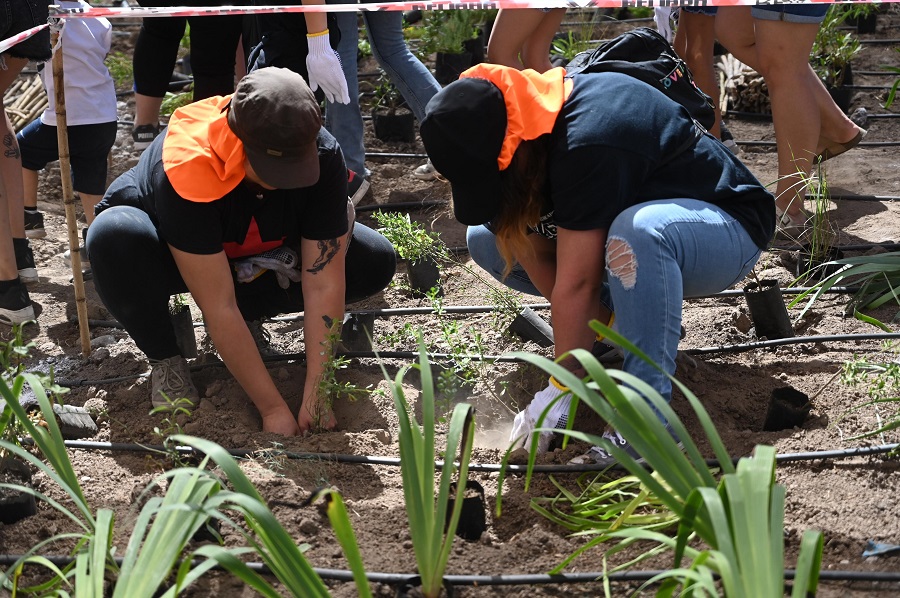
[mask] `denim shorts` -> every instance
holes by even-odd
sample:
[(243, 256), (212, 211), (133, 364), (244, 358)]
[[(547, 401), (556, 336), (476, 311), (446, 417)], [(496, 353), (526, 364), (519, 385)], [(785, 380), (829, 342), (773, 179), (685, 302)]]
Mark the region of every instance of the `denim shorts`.
[[(74, 191), (92, 195), (103, 195), (107, 187), (108, 154), (116, 139), (117, 122), (70, 126), (67, 129)], [(46, 165), (59, 159), (58, 151), (57, 128), (42, 123), (40, 119), (36, 119), (20, 131), (17, 136), (23, 167), (35, 171), (43, 169)]]
[(832, 4), (819, 4), (815, 5), (805, 4), (781, 4), (783, 5), (763, 6), (753, 6), (751, 9), (751, 14), (753, 18), (764, 20), (782, 21), (794, 23), (811, 24), (818, 24), (824, 21), (825, 15)]
[(717, 7), (713, 6), (682, 6), (681, 9), (684, 12), (695, 14), (699, 14), (709, 16), (715, 16), (717, 11)]
[[(7, 39), (30, 28), (47, 23), (49, 15), (48, 7), (51, 2), (47, 0), (6, 0), (0, 4), (0, 39)], [(10, 56), (32, 60), (38, 62), (43, 62), (51, 59), (49, 28), (45, 28), (36, 34), (14, 46), (7, 51)]]

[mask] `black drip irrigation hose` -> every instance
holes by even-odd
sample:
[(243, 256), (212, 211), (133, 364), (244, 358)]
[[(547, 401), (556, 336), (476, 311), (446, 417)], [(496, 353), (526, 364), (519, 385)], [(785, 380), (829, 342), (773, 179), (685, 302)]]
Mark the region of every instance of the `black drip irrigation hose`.
[[(793, 344), (813, 344), (838, 341), (881, 340), (900, 339), (900, 333), (874, 333), (868, 334), (818, 335), (759, 341), (747, 343), (696, 348), (682, 350), (687, 355), (704, 355), (720, 353), (735, 353), (776, 347)], [(419, 353), (414, 351), (350, 351), (337, 353), (338, 356), (348, 358), (395, 359), (414, 360), (419, 358)], [(69, 388), (110, 384), (148, 377), (150, 372), (97, 380), (56, 378), (56, 384)], [(500, 363), (523, 363), (521, 359), (512, 356), (469, 354), (464, 357), (473, 361), (482, 361)], [(265, 363), (278, 363), (288, 361), (304, 361), (305, 353), (288, 353), (262, 358)], [(428, 353), (428, 358), (433, 362), (450, 361), (460, 356), (446, 353)], [(190, 372), (198, 371), (211, 367), (225, 367), (221, 361), (214, 361), (200, 364), (196, 363), (190, 366)]]
[[(280, 456), (290, 460), (395, 467), (402, 465), (400, 458), (393, 457), (330, 453), (295, 452), (276, 449), (223, 449), (234, 458), (247, 458), (264, 454)], [(833, 460), (889, 454), (898, 450), (899, 443), (874, 446), (794, 453), (776, 454), (776, 463), (780, 464), (813, 461)], [(166, 447), (162, 445), (76, 440), (64, 440), (65, 447), (76, 450), (122, 452), (137, 452), (166, 453), (172, 450), (187, 456), (202, 456), (202, 452), (187, 446)], [(535, 464), (531, 471), (535, 473), (548, 474), (580, 473), (605, 471), (610, 467), (596, 464)], [(502, 469), (512, 474), (524, 474), (528, 472), (528, 465), (487, 463), (469, 463), (468, 470), (486, 473), (499, 473)], [(721, 463), (716, 459), (706, 459), (705, 464), (709, 467), (718, 467)], [(436, 469), (443, 469), (445, 461), (435, 460)], [(22, 444), (33, 444), (32, 438), (21, 438)], [(737, 463), (742, 457), (731, 457), (732, 463)]]
[(399, 202), (380, 204), (373, 204), (357, 206), (355, 210), (357, 213), (374, 211), (378, 210), (385, 211), (399, 211), (404, 209), (417, 208), (422, 208), (438, 206), (447, 206), (448, 200), (424, 200), (416, 202)]
[[(596, 583), (605, 580), (612, 582), (644, 582), (667, 572), (666, 570), (636, 570), (638, 571), (565, 573), (555, 574), (508, 574), (486, 575), (444, 575), (442, 579), (447, 584), (455, 586), (556, 585), (578, 583)], [(846, 570), (825, 570), (818, 573), (819, 580), (838, 581), (895, 582), (900, 581), (900, 572), (873, 572)], [(418, 574), (371, 572), (366, 571), (365, 576), (369, 582), (395, 586), (414, 585), (420, 582)], [(354, 581), (353, 572), (348, 570), (317, 568), (313, 567), (313, 571), (321, 578), (328, 581), (349, 582)], [(67, 555), (38, 555), (59, 568), (70, 566), (75, 562), (75, 558)], [(272, 575), (271, 570), (262, 562), (247, 562), (243, 564), (249, 569), (260, 574)], [(27, 555), (15, 554), (0, 554), (0, 565), (11, 566)], [(796, 571), (792, 569), (784, 569), (784, 579), (789, 580), (796, 578)], [(114, 557), (115, 561), (120, 567), (124, 561), (124, 557)], [(225, 570), (221, 565), (215, 565), (211, 568), (218, 571)]]

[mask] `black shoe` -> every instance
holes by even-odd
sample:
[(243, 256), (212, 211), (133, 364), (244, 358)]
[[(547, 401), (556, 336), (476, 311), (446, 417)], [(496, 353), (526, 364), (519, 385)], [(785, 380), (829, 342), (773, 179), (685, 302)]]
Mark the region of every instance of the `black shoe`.
[(153, 142), (160, 133), (160, 127), (152, 125), (142, 125), (134, 128), (132, 134), (135, 150), (144, 151)]
[(25, 229), (25, 234), (28, 239), (38, 239), (47, 237), (45, 232), (43, 214), (37, 210), (30, 211), (26, 209), (24, 213)]
[(35, 264), (33, 252), (26, 238), (13, 238), (14, 249), (19, 278), (23, 283), (39, 282), (39, 279)]
[(724, 145), (735, 155), (740, 155), (741, 150), (734, 139), (733, 134), (726, 127), (723, 122), (720, 126), (721, 134), (721, 140)]
[(365, 178), (351, 170), (348, 169), (348, 196), (355, 207), (366, 194), (369, 188), (369, 183)]
[(0, 323), (11, 325), (21, 324), (30, 320), (35, 320), (35, 313), (25, 285), (19, 279), (11, 282), (9, 288), (4, 291), (0, 291)]

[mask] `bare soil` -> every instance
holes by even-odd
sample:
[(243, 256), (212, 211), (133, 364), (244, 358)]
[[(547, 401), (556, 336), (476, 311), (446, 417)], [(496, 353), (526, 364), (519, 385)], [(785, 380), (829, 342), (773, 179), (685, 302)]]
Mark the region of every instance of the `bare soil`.
[[(846, 386), (834, 376), (855, 357), (891, 360), (878, 339), (795, 343), (775, 348), (700, 354), (676, 373), (705, 404), (732, 456), (748, 455), (756, 444), (773, 444), (780, 453), (833, 450), (898, 442), (896, 431), (865, 441), (849, 439), (896, 415), (888, 409), (846, 412), (865, 399), (865, 389)], [(97, 412), (100, 432), (91, 440), (157, 444), (160, 416), (150, 416), (148, 362), (123, 330), (99, 325), (91, 328), (94, 349), (85, 357), (80, 348), (71, 272), (61, 258), (67, 244), (58, 167), (42, 177), (40, 207), (45, 214), (48, 238), (32, 242), (41, 279), (29, 291), (43, 312), (25, 334), (34, 345), (27, 367), (48, 371), (72, 385), (65, 401)], [(245, 461), (244, 467), (295, 540), (311, 545), (306, 557), (318, 568), (347, 568), (324, 514), (315, 506), (300, 506), (312, 490), (325, 484), (338, 488), (346, 500), (369, 572), (414, 573), (415, 567), (398, 467), (313, 461), (256, 459)], [(825, 532), (824, 571), (888, 572), (900, 570), (896, 555), (863, 558), (867, 541), (900, 543), (897, 460), (885, 455), (801, 461), (779, 465), (777, 477), (787, 488), (786, 531), (788, 567), (793, 567), (799, 536), (808, 527)], [(374, 393), (354, 401), (335, 400), (339, 430), (288, 439), (260, 432), (260, 419), (245, 394), (218, 360), (201, 327), (196, 328), (201, 352), (193, 378), (204, 400), (182, 424), (184, 432), (208, 438), (230, 448), (265, 449), (278, 445), (289, 451), (398, 457), (397, 417), (389, 395)], [(447, 573), (484, 575), (545, 573), (586, 542), (543, 518), (529, 507), (531, 498), (557, 494), (547, 477), (539, 474), (527, 493), (521, 476), (504, 480), (502, 517), (488, 513), (488, 529), (478, 542), (456, 541)], [(476, 384), (444, 400), (443, 406), (465, 399), (477, 407), (476, 463), (499, 463), (513, 417), (544, 384), (541, 372), (523, 365), (499, 362), (482, 370)], [(91, 505), (116, 511), (116, 543), (124, 550), (137, 492), (168, 466), (164, 458), (144, 453), (72, 450), (71, 457)], [(825, 164), (833, 194), (900, 197), (900, 152), (895, 145), (900, 136), (900, 119), (884, 117), (868, 120), (869, 134), (862, 146)], [(448, 213), (449, 188), (442, 182), (419, 182), (411, 173), (423, 160), (405, 157), (372, 157), (372, 189), (361, 205), (440, 199), (442, 205), (410, 212), (452, 247), (464, 246), (464, 230)], [(685, 301), (683, 350), (756, 341), (742, 296)], [(829, 214), (840, 229), (840, 245), (900, 243), (900, 208), (894, 200), (833, 200)], [(488, 312), (442, 315), (459, 326), (457, 345), (469, 350), (479, 337), (487, 355), (522, 349), (549, 355), (551, 351), (506, 335)], [(383, 351), (415, 349), (405, 327), (423, 328), (434, 351), (449, 352), (435, 316), (416, 314), (377, 317), (374, 334), (376, 347)], [(879, 330), (843, 314), (847, 295), (827, 295), (794, 325), (797, 335), (875, 333)], [(36, 516), (13, 525), (0, 525), (0, 553), (21, 553), (43, 537), (71, 529), (72, 523), (44, 504)], [(853, 65), (856, 73), (880, 71), (881, 65), (896, 65), (900, 12), (894, 6), (879, 17), (878, 32), (861, 36), (867, 42)], [(777, 432), (761, 431), (772, 390), (788, 385), (812, 397), (812, 414), (802, 426)], [(458, 588), (458, 596), (596, 596), (603, 592), (597, 583)], [(472, 306), (491, 304), (485, 285), (457, 266), (443, 271), (444, 305)], [(297, 408), (305, 370), (301, 359), (272, 362), (270, 371), (283, 396)], [(773, 248), (760, 260), (760, 278), (776, 278), (783, 287), (793, 286), (796, 251)], [(824, 581), (819, 596), (898, 595), (898, 583)], [(337, 380), (382, 391), (388, 388), (376, 359), (353, 359)], [(766, 184), (777, 178), (774, 146), (743, 145), (742, 161)], [(276, 347), (285, 353), (303, 353), (302, 325), (298, 320), (267, 323)], [(775, 140), (770, 120), (726, 118), (737, 142)], [(350, 309), (391, 309), (429, 306), (397, 286)], [(197, 596), (249, 596), (253, 593), (225, 575), (214, 575), (187, 593)], [(137, 163), (128, 126), (121, 126), (112, 157), (112, 177)], [(870, 115), (885, 116), (885, 89), (859, 89), (850, 109), (865, 108)], [(367, 132), (367, 151), (421, 155), (421, 143), (384, 145)], [(570, 572), (603, 571), (603, 550), (593, 549), (566, 568)], [(475, 473), (491, 506), (500, 490), (495, 473)], [(701, 432), (683, 397), (676, 395), (672, 404), (693, 433)], [(91, 320), (110, 319), (88, 281), (88, 310)], [(577, 445), (549, 454), (543, 461), (562, 464), (586, 447)], [(857, 73), (856, 85), (885, 87), (895, 78)], [(896, 330), (894, 304), (873, 313)], [(35, 474), (36, 488), (60, 498), (45, 475)], [(352, 584), (332, 582), (335, 596), (354, 596)], [(597, 419), (585, 413), (576, 425), (597, 429)], [(671, 560), (660, 557), (641, 567), (667, 568)], [(576, 475), (555, 475), (559, 482), (575, 489)], [(412, 359), (387, 359), (389, 374)], [(417, 380), (406, 385), (410, 401), (418, 398)], [(623, 595), (635, 586), (613, 585), (613, 595)], [(123, 101), (120, 116), (130, 120), (133, 108)], [(375, 584), (378, 595), (393, 595), (392, 587)], [(359, 220), (371, 224), (369, 212), (360, 212)], [(884, 250), (846, 251), (853, 256)], [(402, 264), (394, 281), (405, 279)]]

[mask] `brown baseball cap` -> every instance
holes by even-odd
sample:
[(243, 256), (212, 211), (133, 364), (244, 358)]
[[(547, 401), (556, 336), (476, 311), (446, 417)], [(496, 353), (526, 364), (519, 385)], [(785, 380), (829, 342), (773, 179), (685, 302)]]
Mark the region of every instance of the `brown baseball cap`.
[(302, 76), (288, 69), (273, 67), (266, 67), (250, 73), (240, 81), (232, 97), (227, 119), (230, 128), (242, 142), (252, 168), (263, 182), (275, 188), (286, 189), (312, 186), (319, 180), (319, 164), (317, 138), (322, 126), (321, 111), (315, 97)]

